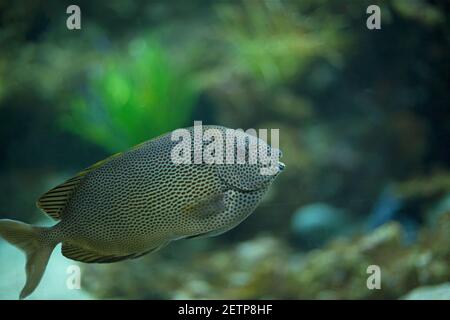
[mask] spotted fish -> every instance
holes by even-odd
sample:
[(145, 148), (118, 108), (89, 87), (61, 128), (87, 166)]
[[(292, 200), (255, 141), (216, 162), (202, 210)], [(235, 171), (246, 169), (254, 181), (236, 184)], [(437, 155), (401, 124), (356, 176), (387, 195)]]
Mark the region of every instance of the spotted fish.
[[(173, 163), (172, 150), (177, 144), (170, 132), (159, 137), (141, 144), (125, 152), (114, 155), (89, 167), (75, 176), (45, 193), (37, 202), (37, 206), (59, 222), (51, 227), (40, 227), (5, 219), (0, 220), (0, 236), (25, 252), (27, 258), (26, 267), (27, 281), (20, 295), (21, 299), (31, 294), (40, 282), (53, 249), (57, 244), (62, 243), (62, 254), (67, 258), (87, 263), (107, 263), (136, 258), (157, 250), (178, 239), (218, 235), (236, 226), (252, 213), (271, 184), (284, 165), (277, 162), (277, 171), (272, 175), (262, 175), (260, 169), (268, 164), (239, 164)], [(226, 130), (246, 137), (235, 140), (232, 151), (247, 150), (250, 142), (257, 138), (239, 131), (217, 126), (205, 126), (200, 130), (214, 129), (224, 134)], [(185, 129), (195, 137), (190, 142), (192, 147), (199, 142), (206, 146), (210, 141), (197, 141), (192, 127)], [(279, 151), (258, 139), (267, 152)]]

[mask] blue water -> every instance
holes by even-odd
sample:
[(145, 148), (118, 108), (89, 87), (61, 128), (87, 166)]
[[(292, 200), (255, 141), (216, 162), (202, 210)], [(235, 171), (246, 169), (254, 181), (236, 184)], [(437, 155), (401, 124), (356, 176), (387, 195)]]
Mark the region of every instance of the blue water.
[[(37, 288), (27, 299), (91, 299), (90, 295), (82, 289), (68, 289), (66, 282), (70, 276), (67, 272), (68, 267), (75, 264), (75, 262), (64, 257), (61, 253), (61, 245), (58, 245), (53, 252), (41, 282)], [(1, 281), (0, 282), (0, 300), (5, 299), (18, 299), (19, 294), (25, 282), (25, 255), (18, 249), (3, 240), (0, 240), (0, 268)]]

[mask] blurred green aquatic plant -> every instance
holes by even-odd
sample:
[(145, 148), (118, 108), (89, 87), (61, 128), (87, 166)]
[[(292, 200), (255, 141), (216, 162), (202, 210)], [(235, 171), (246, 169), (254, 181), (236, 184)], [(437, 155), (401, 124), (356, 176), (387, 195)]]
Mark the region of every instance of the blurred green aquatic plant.
[(168, 52), (155, 40), (138, 39), (131, 42), (129, 46), (128, 54), (111, 54), (96, 72), (92, 74), (88, 86), (74, 101), (70, 106), (70, 112), (61, 119), (63, 127), (88, 140), (104, 147), (109, 151), (114, 152), (127, 148), (171, 130), (188, 124), (198, 91), (195, 87), (193, 79), (183, 66), (177, 65)]
[(298, 11), (297, 4), (275, 0), (269, 1), (243, 1), (238, 5), (225, 3), (216, 8), (221, 24), (220, 33), (231, 49), (230, 62), (235, 68), (228, 68), (239, 74), (243, 74), (272, 86), (285, 83), (304, 71), (310, 65), (311, 61), (322, 58), (334, 64), (339, 64), (342, 59), (339, 49), (345, 47), (347, 40), (343, 32), (341, 32), (342, 24), (339, 16), (334, 16), (332, 21), (315, 20), (303, 15)]

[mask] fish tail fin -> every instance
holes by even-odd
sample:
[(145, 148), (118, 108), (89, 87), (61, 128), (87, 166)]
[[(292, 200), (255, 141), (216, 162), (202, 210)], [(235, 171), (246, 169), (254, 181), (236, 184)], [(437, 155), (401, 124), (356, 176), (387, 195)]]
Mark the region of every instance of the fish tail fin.
[(37, 227), (17, 221), (5, 219), (0, 219), (0, 237), (3, 237), (7, 241), (25, 252), (26, 256), (26, 282), (20, 294), (19, 299), (23, 299), (32, 293), (38, 285), (42, 277), (51, 254), (56, 244), (49, 241), (46, 241), (43, 235), (50, 231), (50, 228), (41, 227)]

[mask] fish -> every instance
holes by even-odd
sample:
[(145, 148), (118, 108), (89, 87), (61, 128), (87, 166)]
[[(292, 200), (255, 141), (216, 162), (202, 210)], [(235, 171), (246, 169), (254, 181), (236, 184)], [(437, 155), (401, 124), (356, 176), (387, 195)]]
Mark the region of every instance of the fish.
[[(151, 252), (155, 252), (175, 240), (217, 236), (237, 226), (253, 212), (274, 180), (283, 169), (285, 164), (278, 162), (275, 174), (263, 176), (260, 171), (268, 163), (228, 163), (224, 161), (215, 163), (174, 163), (172, 150), (178, 143), (170, 132), (140, 144), (124, 152), (116, 154), (89, 167), (47, 192), (38, 199), (37, 206), (58, 223), (50, 227), (34, 226), (18, 221), (7, 219), (0, 219), (0, 236), (26, 253), (26, 282), (18, 298), (23, 299), (30, 295), (38, 285), (44, 273), (51, 254), (57, 244), (62, 243), (62, 253), (66, 258), (85, 263), (109, 263), (138, 258)], [(231, 132), (237, 137), (244, 137), (233, 142), (232, 152), (249, 149), (249, 145), (257, 140), (266, 152), (282, 153), (260, 139), (241, 131), (219, 126), (202, 126), (202, 131), (213, 129), (220, 133)], [(189, 134), (194, 134), (194, 127), (184, 128)], [(192, 147), (200, 142), (195, 138), (190, 142)], [(215, 139), (202, 142), (205, 147)]]

